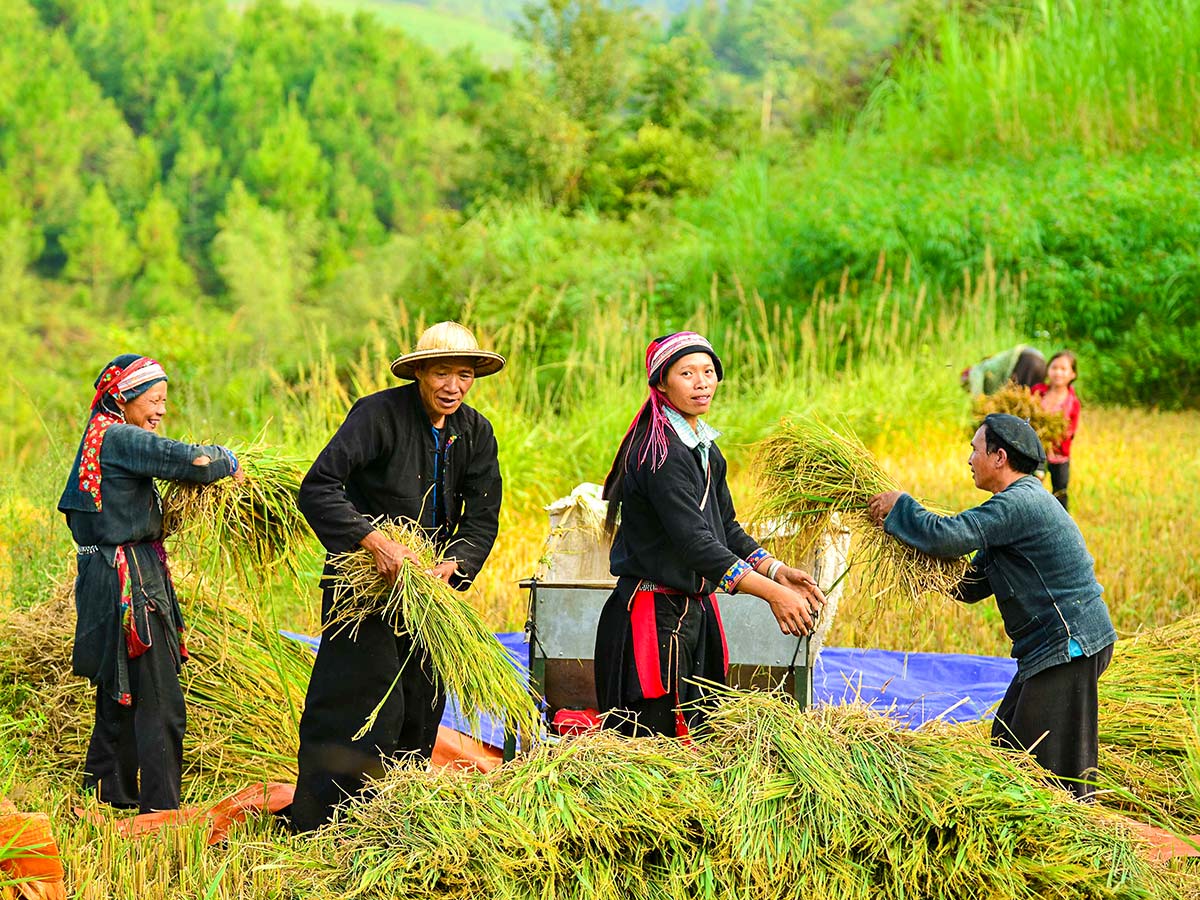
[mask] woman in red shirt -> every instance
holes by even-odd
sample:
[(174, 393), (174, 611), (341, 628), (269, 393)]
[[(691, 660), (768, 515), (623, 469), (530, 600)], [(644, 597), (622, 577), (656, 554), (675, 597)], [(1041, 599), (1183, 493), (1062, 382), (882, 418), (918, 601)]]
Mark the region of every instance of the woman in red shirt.
[(1072, 440), (1077, 430), (1080, 409), (1080, 404), (1072, 385), (1077, 376), (1076, 356), (1071, 352), (1064, 350), (1053, 355), (1048, 364), (1046, 382), (1035, 385), (1031, 390), (1032, 395), (1039, 397), (1043, 410), (1050, 412), (1062, 412), (1067, 421), (1067, 430), (1062, 440), (1053, 446), (1047, 456), (1048, 467), (1053, 492), (1064, 508), (1068, 508), (1069, 457)]

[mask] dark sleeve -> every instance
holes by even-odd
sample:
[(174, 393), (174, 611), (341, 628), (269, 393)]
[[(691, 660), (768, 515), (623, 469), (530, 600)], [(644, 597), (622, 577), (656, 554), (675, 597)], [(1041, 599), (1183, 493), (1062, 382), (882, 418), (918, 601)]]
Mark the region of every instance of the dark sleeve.
[[(105, 436), (103, 450), (105, 463), (137, 475), (168, 480), (207, 484), (232, 474), (232, 463), (225, 449), (218, 445), (198, 445), (173, 440), (135, 426), (127, 425), (113, 425)], [(197, 466), (193, 461), (201, 457), (209, 457), (209, 463)]]
[[(729, 550), (739, 558), (745, 560), (759, 548), (760, 544), (746, 533), (737, 519), (733, 501), (725, 477), (726, 468), (723, 457), (720, 457), (720, 477), (717, 489), (717, 499), (726, 537), (726, 543)], [(714, 446), (709, 453), (717, 453)]]
[(967, 603), (975, 603), (988, 597), (994, 593), (987, 574), (988, 552), (983, 549), (975, 554), (967, 571), (955, 590), (953, 595), (954, 599)]
[[(716, 537), (700, 509), (696, 488), (696, 479), (691, 470), (695, 464), (689, 454), (670, 452), (659, 471), (650, 472), (648, 462), (638, 473), (650, 502), (654, 507), (666, 536), (687, 566), (711, 582), (718, 583), (739, 561), (739, 557)], [(722, 484), (716, 488), (718, 497), (723, 489), (728, 495), (727, 487)]]
[(884, 521), (884, 530), (908, 545), (938, 558), (951, 559), (961, 557), (972, 551), (1004, 543), (1009, 531), (1008, 501), (997, 494), (980, 506), (952, 516), (943, 516), (930, 512), (908, 494), (902, 494)]
[(473, 451), (462, 485), (463, 510), (452, 537), (447, 546), (445, 556), (458, 560), (460, 575), (452, 579), (453, 586), (464, 590), (478, 574), (491, 551), (498, 532), (499, 513), (502, 499), (502, 482), (498, 459), (498, 445), (491, 425), (483, 418), (473, 442)]
[(298, 507), (324, 547), (331, 553), (344, 552), (355, 548), (364, 537), (375, 529), (371, 519), (359, 511), (347, 498), (345, 484), (355, 471), (378, 456), (382, 451), (388, 418), (377, 410), (374, 415), (360, 400), (352, 408), (343, 423), (316, 459), (303, 480), (298, 496)]

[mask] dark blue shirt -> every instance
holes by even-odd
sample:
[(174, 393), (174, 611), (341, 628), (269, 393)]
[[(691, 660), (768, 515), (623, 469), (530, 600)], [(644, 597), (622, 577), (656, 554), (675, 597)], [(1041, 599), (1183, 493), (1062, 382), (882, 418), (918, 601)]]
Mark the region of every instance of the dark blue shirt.
[(1088, 657), (1114, 643), (1117, 637), (1094, 572), (1094, 565), (1077, 524), (1034, 476), (1024, 476), (977, 507), (952, 516), (941, 516), (929, 511), (908, 494), (901, 496), (883, 524), (886, 531), (905, 543), (939, 558), (956, 558), (978, 550), (959, 589), (958, 599), (973, 603), (994, 594), (1007, 633), (1013, 643), (1012, 654), (1018, 661), (1018, 679), (1022, 681), (1049, 667), (1070, 661), (1070, 643), (1073, 639)]

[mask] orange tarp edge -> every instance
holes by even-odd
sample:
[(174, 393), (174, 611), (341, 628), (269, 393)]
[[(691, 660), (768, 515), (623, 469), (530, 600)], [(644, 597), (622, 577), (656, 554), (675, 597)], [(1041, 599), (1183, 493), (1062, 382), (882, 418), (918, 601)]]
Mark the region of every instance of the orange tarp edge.
[(6, 879), (25, 879), (21, 884), (0, 888), (0, 897), (4, 900), (66, 900), (67, 895), (64, 883), (64, 872), (58, 848), (50, 830), (49, 817), (43, 813), (20, 813), (10, 801), (0, 798), (0, 845), (12, 849), (19, 848), (24, 852), (18, 857), (0, 860), (0, 875)]

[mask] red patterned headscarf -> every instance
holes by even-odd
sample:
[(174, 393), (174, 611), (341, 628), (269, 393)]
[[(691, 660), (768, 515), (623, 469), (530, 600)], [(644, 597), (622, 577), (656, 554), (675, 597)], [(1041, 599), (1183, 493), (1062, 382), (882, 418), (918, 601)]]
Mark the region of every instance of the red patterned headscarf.
[(123, 354), (104, 367), (95, 382), (96, 391), (91, 404), (89, 419), (71, 473), (58, 506), (60, 511), (74, 510), (98, 513), (102, 508), (100, 453), (105, 434), (111, 426), (124, 421), (124, 416), (116, 401), (129, 401), (143, 393), (156, 383), (167, 380), (166, 373), (158, 362), (150, 358), (131, 354)]
[(674, 363), (686, 355), (697, 352), (706, 353), (712, 358), (718, 381), (723, 379), (722, 363), (709, 341), (698, 333), (685, 331), (659, 337), (650, 342), (646, 350), (645, 363), (649, 388), (649, 396), (633, 419), (622, 442), (627, 460), (633, 449), (632, 436), (644, 416), (648, 418), (648, 428), (638, 449), (638, 464), (643, 464), (649, 457), (652, 470), (660, 468), (666, 458), (668, 447), (667, 429), (669, 424), (663, 412), (663, 405), (667, 403), (663, 392), (657, 389)]

